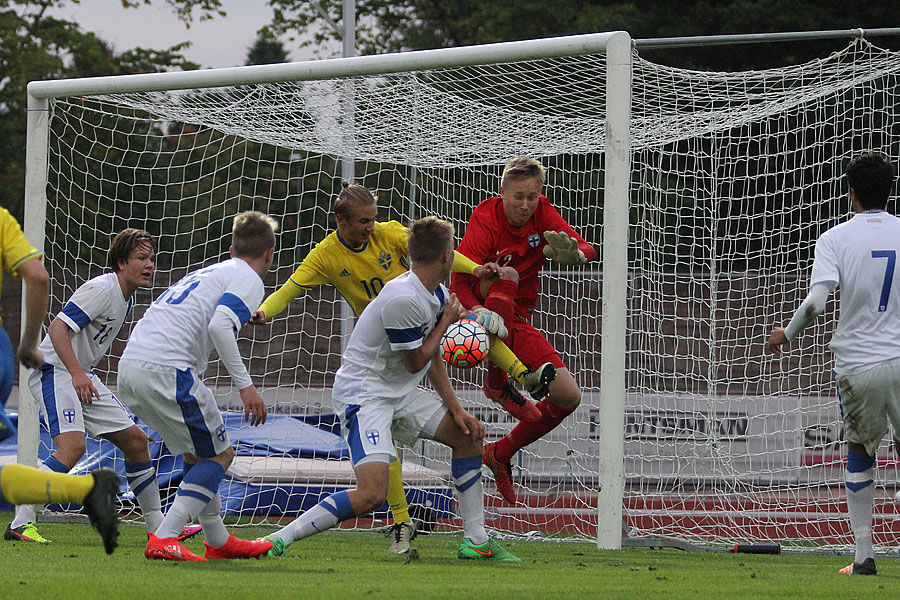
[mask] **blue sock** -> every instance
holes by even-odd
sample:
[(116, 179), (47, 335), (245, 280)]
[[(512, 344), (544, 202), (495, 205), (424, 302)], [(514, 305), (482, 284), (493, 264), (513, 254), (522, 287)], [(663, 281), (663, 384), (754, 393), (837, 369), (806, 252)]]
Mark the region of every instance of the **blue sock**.
[(182, 482), (178, 487), (175, 500), (164, 518), (162, 523), (155, 533), (157, 537), (164, 538), (177, 537), (188, 522), (192, 521), (215, 496), (220, 482), (225, 476), (225, 471), (221, 464), (211, 460), (205, 459), (200, 461), (187, 471)]

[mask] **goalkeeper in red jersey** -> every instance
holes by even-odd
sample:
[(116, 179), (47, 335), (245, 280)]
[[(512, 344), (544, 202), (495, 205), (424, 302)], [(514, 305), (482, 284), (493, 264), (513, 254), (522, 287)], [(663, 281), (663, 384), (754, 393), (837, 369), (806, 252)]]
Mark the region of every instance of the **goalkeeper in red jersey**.
[[(581, 399), (581, 390), (553, 347), (530, 322), (537, 300), (539, 288), (538, 273), (546, 258), (566, 266), (577, 266), (598, 258), (596, 250), (574, 231), (541, 192), (545, 177), (545, 170), (537, 160), (518, 156), (507, 163), (501, 179), (500, 195), (483, 200), (474, 210), (457, 251), (477, 263), (494, 262), (501, 266), (501, 275), (478, 280), (468, 274), (453, 272), (451, 290), (491, 333), (508, 333), (504, 341), (526, 365), (540, 365), (550, 361), (556, 368), (556, 376), (549, 387), (549, 394), (537, 403), (542, 416), (536, 421), (520, 421), (509, 434), (498, 441), (485, 446), (483, 461), (493, 472), (497, 489), (507, 502), (515, 503), (516, 497), (511, 478), (510, 460), (517, 451), (550, 432), (578, 407)], [(492, 399), (500, 395), (508, 384), (507, 374), (490, 363), (484, 393)]]

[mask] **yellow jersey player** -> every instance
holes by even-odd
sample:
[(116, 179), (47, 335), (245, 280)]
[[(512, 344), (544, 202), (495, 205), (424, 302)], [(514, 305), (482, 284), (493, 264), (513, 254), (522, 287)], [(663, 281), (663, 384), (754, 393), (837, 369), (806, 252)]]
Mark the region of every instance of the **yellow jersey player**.
[[(267, 297), (251, 320), (250, 324), (262, 324), (284, 311), (292, 300), (319, 285), (332, 284), (347, 301), (357, 317), (378, 294), (386, 283), (408, 271), (408, 229), (397, 221), (377, 222), (377, 201), (370, 191), (361, 185), (344, 182), (333, 207), (338, 229), (331, 233), (311, 250), (288, 280), (275, 292)], [(488, 358), (522, 384), (535, 399), (544, 398), (555, 375), (555, 367), (550, 362), (531, 370), (521, 362), (498, 337), (506, 337), (506, 332), (496, 326), (503, 323), (495, 313), (486, 311), (474, 316), (493, 334)], [(408, 552), (414, 532), (402, 483), (402, 470), (399, 460), (391, 462), (387, 500), (393, 515), (391, 552), (401, 554)], [(540, 417), (540, 412), (509, 382), (501, 392), (487, 395), (519, 420), (534, 420)], [(479, 265), (455, 251), (452, 271), (471, 274), (478, 278), (499, 272), (495, 263)]]
[[(106, 552), (111, 554), (117, 545), (118, 525), (115, 501), (119, 485), (118, 475), (110, 469), (97, 469), (86, 475), (73, 475), (58, 473), (17, 464), (0, 465), (0, 502), (8, 501), (17, 505), (34, 503), (75, 502), (82, 504), (92, 523), (101, 534)], [(0, 258), (4, 269), (25, 281), (25, 307), (24, 324), (18, 348), (19, 361), (27, 368), (37, 368), (44, 362), (39, 346), (41, 325), (47, 313), (49, 290), (49, 277), (41, 261), (41, 253), (28, 242), (15, 218), (4, 208), (0, 208)], [(15, 434), (15, 430), (4, 409), (13, 385), (14, 375), (13, 349), (5, 329), (0, 326), (0, 441)]]

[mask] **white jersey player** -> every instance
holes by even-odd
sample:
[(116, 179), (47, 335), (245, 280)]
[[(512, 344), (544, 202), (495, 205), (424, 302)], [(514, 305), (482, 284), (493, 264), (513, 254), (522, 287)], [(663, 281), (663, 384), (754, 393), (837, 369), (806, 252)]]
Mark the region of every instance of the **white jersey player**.
[[(330, 495), (285, 527), (265, 538), (274, 544), (270, 555), (282, 555), (289, 544), (337, 525), (341, 521), (373, 511), (384, 503), (388, 486), (388, 462), (395, 460), (394, 439), (407, 443), (419, 438), (436, 440), (452, 448), (452, 473), (465, 535), (458, 556), (464, 558), (518, 561), (485, 533), (481, 475), (484, 426), (462, 408), (452, 388), (439, 350), (442, 337), (448, 325), (467, 314), (459, 301), (441, 283), (449, 276), (454, 258), (452, 224), (430, 216), (415, 222), (409, 230), (409, 253), (412, 270), (391, 280), (363, 311), (348, 342), (336, 377), (332, 397), (357, 477), (357, 487)], [(438, 396), (417, 387), (427, 374)]]
[(895, 181), (893, 167), (884, 156), (864, 153), (851, 161), (847, 171), (849, 194), (855, 214), (850, 220), (828, 230), (817, 240), (809, 294), (785, 329), (774, 328), (766, 345), (778, 356), (781, 352), (781, 345), (793, 339), (823, 311), (829, 294), (840, 286), (840, 319), (830, 344), (835, 360), (834, 370), (848, 445), (846, 488), (849, 517), (856, 544), (855, 562), (839, 572), (846, 574), (872, 575), (876, 573), (872, 536), (875, 452), (888, 429), (888, 418), (896, 430), (900, 429), (900, 271), (897, 267), (897, 258), (900, 253), (900, 219), (884, 211)]
[[(161, 524), (150, 535), (144, 554), (149, 559), (205, 561), (210, 558), (246, 558), (266, 553), (272, 546), (267, 542), (241, 540), (229, 535), (222, 520), (218, 487), (235, 454), (212, 392), (201, 380), (211, 351), (214, 347), (239, 391), (245, 408), (244, 415), (255, 426), (266, 422), (266, 408), (242, 361), (235, 336), (262, 300), (264, 292), (262, 279), (273, 261), (276, 222), (260, 212), (248, 211), (235, 216), (231, 252), (233, 258), (189, 274), (160, 294), (135, 327), (119, 364), (119, 390), (123, 401), (137, 416), (160, 433), (171, 452), (184, 455), (184, 476), (172, 505)], [(178, 537), (184, 526), (196, 516), (204, 530), (206, 551), (204, 557), (193, 554), (179, 542)]]
[[(146, 231), (129, 228), (116, 235), (110, 246), (109, 261), (112, 272), (92, 278), (77, 289), (52, 322), (40, 346), (44, 359), (42, 366), (31, 373), (28, 382), (32, 395), (41, 403), (48, 427), (56, 448), (40, 468), (65, 474), (80, 460), (85, 451), (85, 435), (108, 439), (124, 453), (126, 478), (139, 503), (148, 528), (158, 526), (162, 518), (156, 474), (151, 462), (146, 435), (135, 424), (125, 409), (92, 370), (106, 354), (128, 319), (136, 289), (148, 285), (154, 271), (155, 247), (153, 237)], [(29, 504), (19, 507), (4, 536), (6, 540), (49, 542), (34, 527), (35, 508)]]

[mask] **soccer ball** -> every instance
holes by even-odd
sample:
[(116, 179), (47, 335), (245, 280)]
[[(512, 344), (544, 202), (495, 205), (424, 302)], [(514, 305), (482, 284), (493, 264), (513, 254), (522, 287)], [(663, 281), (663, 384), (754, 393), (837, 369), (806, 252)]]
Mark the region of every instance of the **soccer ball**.
[(442, 340), (442, 349), (445, 362), (460, 368), (471, 368), (477, 365), (487, 356), (489, 349), (489, 339), (487, 331), (480, 323), (471, 319), (465, 318), (450, 324)]

